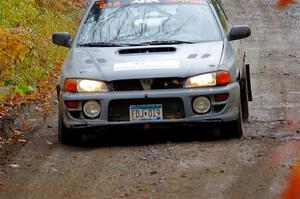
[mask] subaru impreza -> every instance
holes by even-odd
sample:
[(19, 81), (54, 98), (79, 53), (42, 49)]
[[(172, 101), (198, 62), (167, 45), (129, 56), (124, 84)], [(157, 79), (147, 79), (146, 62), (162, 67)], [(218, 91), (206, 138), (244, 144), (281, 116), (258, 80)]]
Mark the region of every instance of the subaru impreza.
[(247, 25), (231, 25), (224, 11), (223, 3), (218, 0), (96, 0), (90, 4), (73, 39), (68, 32), (58, 32), (53, 34), (53, 44), (70, 48), (70, 52), (62, 67), (57, 89), (59, 101), (59, 119), (58, 138), (61, 143), (68, 143), (78, 136), (78, 129), (94, 127), (107, 127), (119, 125), (157, 125), (194, 124), (200, 126), (205, 123), (213, 123), (220, 127), (221, 131), (233, 137), (240, 137), (244, 134), (243, 122), (249, 118), (248, 101), (252, 101), (249, 66), (246, 62), (246, 56), (242, 46), (241, 39), (248, 37), (252, 33)]

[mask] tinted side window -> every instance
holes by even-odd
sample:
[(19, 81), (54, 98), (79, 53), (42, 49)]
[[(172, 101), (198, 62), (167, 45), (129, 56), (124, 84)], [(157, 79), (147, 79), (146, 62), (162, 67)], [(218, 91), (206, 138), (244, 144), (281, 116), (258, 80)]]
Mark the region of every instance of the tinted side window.
[(227, 31), (228, 33), (228, 20), (226, 14), (225, 14), (223, 9), (217, 1), (218, 0), (214, 0), (212, 1), (218, 15), (221, 22), (222, 26), (226, 33)]

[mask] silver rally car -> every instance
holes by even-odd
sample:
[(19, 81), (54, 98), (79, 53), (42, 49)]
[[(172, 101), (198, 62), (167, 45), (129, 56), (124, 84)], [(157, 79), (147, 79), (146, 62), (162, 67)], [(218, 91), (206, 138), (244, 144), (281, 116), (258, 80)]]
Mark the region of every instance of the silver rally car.
[(245, 62), (245, 53), (242, 48), (240, 39), (250, 36), (250, 28), (245, 25), (232, 26), (229, 22), (220, 1), (216, 0), (103, 0), (92, 1), (73, 40), (67, 32), (53, 33), (53, 43), (62, 46), (70, 48), (70, 52), (62, 68), (60, 79), (57, 87), (59, 99), (59, 126), (58, 135), (60, 143), (70, 143), (78, 134), (78, 129), (93, 127), (124, 125), (143, 125), (192, 124), (215, 123), (220, 126), (221, 131), (233, 137), (241, 137), (243, 133), (243, 122), (247, 120), (249, 115), (248, 102), (252, 100), (249, 67)]

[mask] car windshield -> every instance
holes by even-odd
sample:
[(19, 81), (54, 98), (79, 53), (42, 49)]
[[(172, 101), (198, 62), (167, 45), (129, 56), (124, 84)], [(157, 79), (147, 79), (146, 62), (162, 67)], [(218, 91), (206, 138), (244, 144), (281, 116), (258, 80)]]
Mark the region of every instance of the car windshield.
[(162, 43), (166, 44), (179, 43), (189, 43), (209, 41), (216, 41), (221, 39), (220, 31), (210, 8), (208, 4), (200, 0), (184, 0), (183, 3), (174, 3), (174, 0), (166, 0), (172, 3), (164, 2), (157, 0), (136, 0), (132, 2), (127, 2), (111, 1), (107, 2), (101, 1), (96, 1), (92, 7), (81, 29), (78, 37), (77, 44), (81, 46), (96, 46), (100, 45), (108, 47), (124, 44), (138, 45), (141, 44), (158, 44)]

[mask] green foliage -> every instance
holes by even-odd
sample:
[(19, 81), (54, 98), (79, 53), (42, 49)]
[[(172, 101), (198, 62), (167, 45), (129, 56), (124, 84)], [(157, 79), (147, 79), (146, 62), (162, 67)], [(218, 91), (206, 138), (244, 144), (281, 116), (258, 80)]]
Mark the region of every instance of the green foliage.
[(0, 0), (0, 6), (1, 4), (0, 11), (0, 26), (5, 27), (12, 27), (21, 26), (25, 27), (30, 25), (36, 23), (36, 16), (38, 15), (38, 11), (36, 9), (32, 0), (21, 0), (23, 1), (17, 0)]
[(15, 86), (15, 88), (16, 92), (17, 92), (22, 96), (23, 96), (27, 93), (31, 92), (35, 90), (32, 86), (22, 85), (23, 84), (19, 84)]
[(69, 1), (63, 0), (59, 1), (47, 0), (0, 0), (0, 92), (0, 103), (5, 98), (12, 97), (17, 93), (23, 96), (28, 93), (35, 91), (37, 86), (51, 78), (53, 70), (53, 63), (61, 62), (66, 55), (67, 49), (54, 46), (51, 42), (51, 36), (53, 32), (64, 31), (74, 32), (75, 27), (79, 24), (79, 13), (82, 8), (83, 3), (79, 0)]

